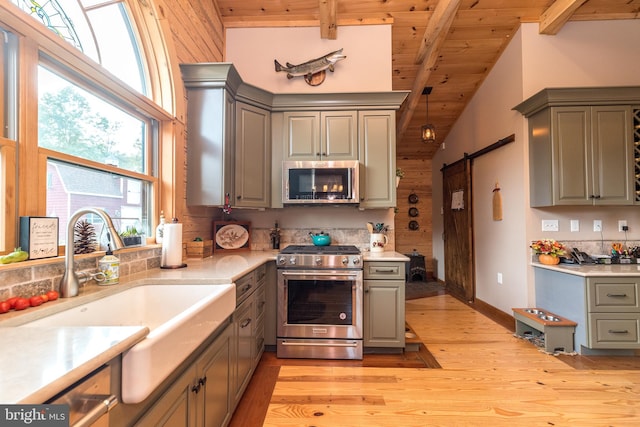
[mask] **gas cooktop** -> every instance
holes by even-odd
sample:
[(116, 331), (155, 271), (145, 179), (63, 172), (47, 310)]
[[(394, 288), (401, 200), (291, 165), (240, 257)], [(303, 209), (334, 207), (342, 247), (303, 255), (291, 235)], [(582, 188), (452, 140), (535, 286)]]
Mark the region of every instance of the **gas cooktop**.
[(356, 246), (350, 245), (330, 245), (326, 246), (304, 245), (291, 245), (280, 251), (280, 254), (320, 254), (343, 255), (353, 255), (360, 254), (360, 250)]

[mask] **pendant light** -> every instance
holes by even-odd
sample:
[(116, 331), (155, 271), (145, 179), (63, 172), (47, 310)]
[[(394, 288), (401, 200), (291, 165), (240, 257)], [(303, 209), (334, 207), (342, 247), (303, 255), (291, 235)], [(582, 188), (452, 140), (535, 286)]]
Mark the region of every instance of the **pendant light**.
[(435, 143), (436, 138), (436, 134), (434, 125), (429, 123), (428, 106), (428, 95), (432, 92), (432, 87), (424, 87), (422, 94), (426, 96), (426, 118), (427, 124), (423, 125), (421, 129), (421, 135), (423, 143)]

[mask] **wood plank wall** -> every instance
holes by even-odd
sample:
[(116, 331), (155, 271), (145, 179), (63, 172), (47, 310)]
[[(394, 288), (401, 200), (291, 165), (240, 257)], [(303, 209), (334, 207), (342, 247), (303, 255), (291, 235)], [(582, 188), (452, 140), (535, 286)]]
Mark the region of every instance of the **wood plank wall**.
[[(401, 180), (397, 190), (397, 211), (395, 217), (395, 235), (396, 251), (405, 254), (410, 254), (414, 249), (424, 256), (427, 271), (433, 275), (434, 269), (432, 242), (432, 185), (431, 181), (432, 165), (431, 161), (426, 159), (419, 159), (397, 158), (397, 165), (405, 172), (405, 177)], [(419, 230), (410, 230), (408, 222), (412, 220), (418, 221)], [(420, 214), (416, 217), (410, 217), (408, 212), (411, 207), (416, 207)], [(418, 196), (418, 203), (414, 204), (409, 203), (409, 196), (412, 192)]]

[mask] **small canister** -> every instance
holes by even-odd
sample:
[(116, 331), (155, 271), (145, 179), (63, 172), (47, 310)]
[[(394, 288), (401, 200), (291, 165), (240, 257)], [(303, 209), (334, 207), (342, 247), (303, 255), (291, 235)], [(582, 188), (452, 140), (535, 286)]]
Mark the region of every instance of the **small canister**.
[(98, 265), (99, 270), (105, 275), (105, 280), (99, 284), (103, 285), (111, 285), (119, 283), (119, 258), (115, 257), (111, 249), (109, 244), (108, 248), (104, 257), (99, 260)]

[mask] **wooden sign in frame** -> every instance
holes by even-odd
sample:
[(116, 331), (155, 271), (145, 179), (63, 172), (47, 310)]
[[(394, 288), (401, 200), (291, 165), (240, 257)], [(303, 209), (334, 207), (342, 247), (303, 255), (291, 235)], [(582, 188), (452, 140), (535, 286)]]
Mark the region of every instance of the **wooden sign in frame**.
[(49, 258), (58, 256), (59, 230), (59, 218), (55, 217), (44, 217), (24, 216), (20, 218), (20, 246), (22, 250), (29, 253), (29, 259), (36, 259)]

